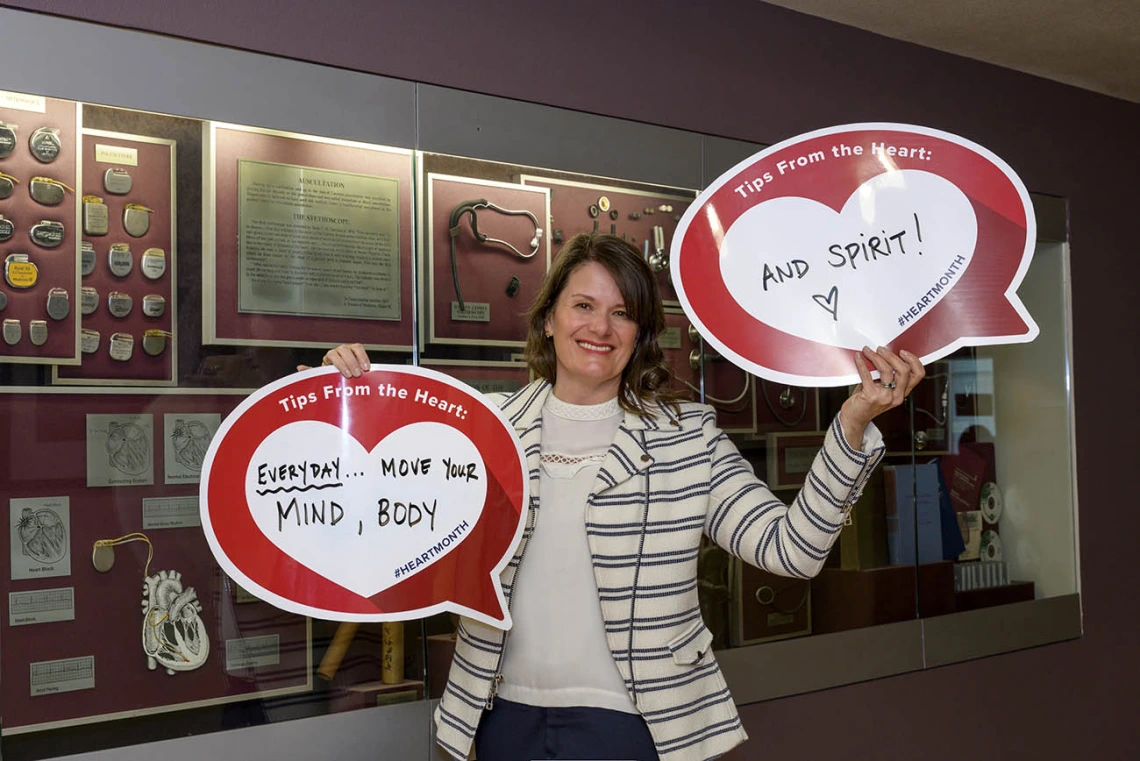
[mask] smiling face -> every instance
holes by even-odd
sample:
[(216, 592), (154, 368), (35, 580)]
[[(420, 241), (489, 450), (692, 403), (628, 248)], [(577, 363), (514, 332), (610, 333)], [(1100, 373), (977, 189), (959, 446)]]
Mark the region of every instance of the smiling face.
[(617, 283), (606, 268), (598, 262), (588, 261), (574, 270), (569, 276), (545, 322), (546, 333), (551, 336), (557, 360), (557, 373), (553, 392), (560, 400), (575, 404), (595, 404), (607, 401), (618, 395), (622, 374), (635, 348), (638, 335), (638, 325), (628, 314), (625, 302)]

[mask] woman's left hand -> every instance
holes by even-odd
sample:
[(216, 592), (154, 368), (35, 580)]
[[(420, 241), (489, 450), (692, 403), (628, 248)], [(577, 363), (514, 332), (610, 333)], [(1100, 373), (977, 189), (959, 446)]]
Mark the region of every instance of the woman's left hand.
[[(925, 370), (918, 357), (904, 350), (897, 354), (885, 347), (873, 350), (865, 346), (862, 351), (853, 357), (861, 383), (843, 405), (839, 416), (847, 441), (855, 449), (861, 449), (863, 434), (868, 424), (879, 414), (900, 405), (925, 375)], [(868, 362), (880, 373), (880, 379), (872, 379)]]

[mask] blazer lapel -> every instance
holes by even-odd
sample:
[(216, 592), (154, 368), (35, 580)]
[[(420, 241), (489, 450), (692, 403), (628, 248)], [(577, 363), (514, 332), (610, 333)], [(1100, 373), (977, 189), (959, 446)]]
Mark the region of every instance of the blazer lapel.
[(621, 484), (647, 469), (652, 459), (641, 442), (641, 429), (628, 429), (624, 423), (619, 428), (600, 468), (591, 491), (591, 496), (603, 493)]
[[(501, 404), (501, 409), (511, 423), (520, 441), (526, 460), (529, 482), (530, 504), (527, 508), (532, 515), (538, 506), (541, 466), (541, 412), (552, 387), (547, 381), (534, 381), (510, 396)], [(534, 520), (528, 515), (528, 526)]]
[(659, 431), (661, 421), (671, 419), (666, 410), (662, 409), (657, 416), (643, 415), (626, 411), (624, 418), (601, 466), (591, 492), (592, 497), (614, 488), (647, 470), (654, 460), (645, 445), (646, 431)]

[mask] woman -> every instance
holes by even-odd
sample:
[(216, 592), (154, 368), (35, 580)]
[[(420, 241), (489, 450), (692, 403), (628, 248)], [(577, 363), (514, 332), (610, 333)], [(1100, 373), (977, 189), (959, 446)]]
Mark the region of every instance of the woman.
[[(915, 355), (865, 348), (853, 358), (861, 382), (831, 425), (803, 489), (789, 508), (774, 497), (718, 427), (711, 407), (680, 401), (666, 388), (671, 376), (657, 342), (665, 321), (654, 275), (635, 248), (615, 236), (582, 234), (565, 244), (528, 314), (527, 361), (537, 381), (497, 400), (521, 439), (531, 473), (531, 501), (524, 538), (501, 578), (515, 623), (509, 634), (463, 618), (447, 690), (437, 713), (438, 743), (456, 759), (466, 759), (474, 743), (479, 761), (527, 761), (552, 758), (705, 761), (747, 739), (710, 647), (712, 636), (700, 618), (696, 580), (698, 547), (703, 532), (731, 554), (776, 574), (805, 578), (817, 574), (884, 448), (871, 419), (900, 403), (925, 374)], [(323, 360), (351, 378), (368, 369), (368, 358), (359, 344), (332, 349)], [(872, 380), (872, 369), (889, 381)]]

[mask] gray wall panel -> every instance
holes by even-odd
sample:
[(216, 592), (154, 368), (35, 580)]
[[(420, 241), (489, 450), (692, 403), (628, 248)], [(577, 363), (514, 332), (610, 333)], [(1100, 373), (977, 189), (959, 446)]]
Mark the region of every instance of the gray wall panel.
[(1069, 238), (1068, 231), (1068, 211), (1066, 199), (1053, 196), (1031, 193), (1031, 201), (1034, 209), (1037, 225), (1037, 241), (1058, 242), (1067, 242)]
[(420, 149), (429, 151), (688, 188), (697, 188), (701, 180), (701, 136), (689, 132), (421, 84), (418, 91)]
[[(14, 64), (3, 67), (0, 88), (101, 104), (411, 148), (415, 139), (415, 96), (414, 83), (137, 32), (0, 8), (0, 28), (3, 32), (5, 58)], [(111, 57), (95, 56), (95, 51), (115, 51)]]
[(429, 731), (430, 702), (419, 702), (367, 709), (176, 739), (63, 757), (68, 761), (151, 761), (155, 758), (224, 761), (235, 758), (244, 761), (280, 761), (284, 759), (335, 759), (339, 761), (377, 761), (381, 759), (398, 759), (402, 761), (431, 758)]
[(1065, 640), (1081, 637), (1083, 626), (1080, 595), (1073, 594), (925, 619), (922, 623), (928, 667), (935, 667)]
[(751, 647), (722, 650), (716, 654), (735, 701), (741, 705), (923, 669), (923, 650), (921, 622), (916, 620), (795, 639), (765, 643)]
[(749, 142), (719, 137), (705, 136), (703, 140), (703, 175), (701, 189), (705, 188), (726, 171), (741, 161), (758, 152), (767, 146)]

